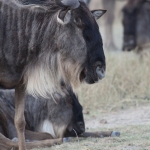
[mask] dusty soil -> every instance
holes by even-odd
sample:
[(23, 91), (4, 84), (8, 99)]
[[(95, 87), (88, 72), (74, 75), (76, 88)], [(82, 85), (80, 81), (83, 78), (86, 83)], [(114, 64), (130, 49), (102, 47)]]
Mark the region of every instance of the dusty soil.
[(88, 129), (103, 127), (109, 128), (120, 127), (128, 125), (146, 125), (150, 124), (150, 106), (143, 106), (141, 107), (131, 108), (127, 110), (122, 110), (115, 112), (102, 113), (100, 116), (92, 117), (85, 119), (86, 128), (90, 128)]

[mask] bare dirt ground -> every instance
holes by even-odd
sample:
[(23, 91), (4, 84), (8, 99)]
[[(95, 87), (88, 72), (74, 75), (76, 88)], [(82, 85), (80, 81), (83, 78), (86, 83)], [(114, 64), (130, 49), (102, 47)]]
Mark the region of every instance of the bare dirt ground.
[(101, 128), (99, 127), (106, 128), (110, 128), (123, 127), (129, 125), (150, 125), (150, 106), (140, 106), (142, 107), (131, 108), (127, 110), (122, 110), (115, 112), (111, 112), (102, 114), (98, 117), (99, 116), (95, 117), (95, 116), (85, 120), (86, 128), (90, 129), (97, 128)]

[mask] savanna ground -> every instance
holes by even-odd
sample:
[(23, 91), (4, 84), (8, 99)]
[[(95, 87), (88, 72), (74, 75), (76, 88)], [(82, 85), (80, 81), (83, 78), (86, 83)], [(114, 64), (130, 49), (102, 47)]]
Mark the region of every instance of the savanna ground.
[[(112, 52), (108, 50), (105, 50), (106, 59), (107, 63), (107, 70), (105, 79), (94, 85), (83, 85), (78, 91), (80, 103), (83, 105), (83, 110), (85, 121), (86, 127), (86, 131), (105, 131), (107, 130), (120, 131), (121, 134), (120, 137), (96, 138), (71, 138), (69, 142), (59, 145), (54, 146), (50, 148), (44, 148), (40, 150), (49, 150), (47, 149), (56, 150), (150, 150), (150, 50), (145, 50), (140, 56), (134, 52), (121, 52), (122, 36), (122, 27), (120, 22), (117, 18), (114, 28), (114, 36), (116, 44), (119, 50)], [(100, 29), (103, 36), (103, 22), (99, 22), (100, 24)], [(116, 13), (119, 19), (120, 15), (121, 17), (120, 9)], [(122, 6), (119, 1), (118, 8)]]

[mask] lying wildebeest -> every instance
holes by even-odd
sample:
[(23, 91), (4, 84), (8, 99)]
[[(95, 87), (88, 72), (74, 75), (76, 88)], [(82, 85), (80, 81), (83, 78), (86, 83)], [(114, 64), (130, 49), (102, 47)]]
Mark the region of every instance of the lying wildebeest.
[(132, 50), (137, 47), (139, 52), (139, 50), (140, 50), (147, 45), (147, 47), (150, 43), (150, 25), (149, 27), (150, 21), (150, 1), (146, 0), (128, 0), (127, 4), (124, 6), (123, 11), (123, 25), (124, 31), (123, 44), (123, 48), (124, 52), (125, 50), (129, 51)]
[[(81, 137), (86, 137), (90, 136), (95, 137), (118, 136), (119, 136), (119, 132), (106, 131), (104, 132), (94, 132), (96, 133), (85, 132), (85, 127), (82, 110), (82, 107), (78, 101), (78, 100), (74, 93), (70, 91), (70, 93), (67, 99), (61, 99), (57, 104), (53, 101), (49, 99), (38, 98), (38, 99), (31, 96), (27, 96), (25, 103), (25, 119), (27, 124), (26, 125), (25, 136), (26, 140), (30, 141), (41, 140), (66, 137), (70, 136), (72, 137), (76, 136), (76, 134)], [(17, 135), (14, 124), (14, 117), (15, 109), (13, 99), (14, 101), (14, 90), (0, 90), (0, 104), (1, 102), (0, 109), (0, 133), (1, 133), (6, 137), (10, 139), (14, 139)], [(6, 148), (11, 149), (16, 147), (12, 147), (4, 146), (0, 147), (1, 149), (5, 147)], [(27, 148), (32, 148), (31, 146)], [(44, 132), (46, 133), (41, 133)]]
[[(57, 101), (58, 105), (51, 99), (38, 98), (38, 99), (31, 96), (27, 96), (25, 106), (25, 116), (26, 126), (25, 135), (26, 139), (30, 141), (50, 139), (56, 139), (61, 138), (65, 135), (63, 134), (71, 135), (75, 135), (72, 131), (71, 133), (72, 127), (76, 130), (77, 134), (82, 134), (85, 130), (84, 121), (82, 113), (82, 108), (73, 92), (70, 91), (69, 96), (67, 96), (67, 99), (61, 99)], [(0, 103), (1, 101), (0, 110), (0, 122), (1, 130), (0, 132), (6, 137), (10, 139), (12, 139), (17, 136), (14, 124), (14, 115), (15, 111), (14, 102), (14, 91), (12, 90), (1, 90), (0, 93)], [(9, 149), (16, 148), (17, 146), (16, 144), (15, 146), (9, 145), (0, 146), (0, 149), (6, 148)], [(27, 148), (33, 148), (32, 145), (27, 145)], [(40, 145), (40, 144), (37, 146), (46, 146), (44, 145)], [(42, 132), (47, 132), (45, 133), (41, 133)], [(40, 133), (36, 133), (36, 132), (40, 132)], [(49, 143), (49, 147), (51, 143)], [(75, 123), (72, 122), (75, 121)], [(30, 132), (33, 131), (35, 132)], [(50, 134), (45, 134), (48, 133)], [(56, 142), (58, 141), (57, 139)]]
[[(97, 10), (90, 12), (83, 0), (46, 0), (48, 1), (30, 0), (29, 4), (24, 3), (23, 0), (0, 0), (0, 87), (5, 88), (15, 88), (15, 124), (17, 131), (19, 141), (18, 142), (20, 150), (25, 150), (25, 145), (24, 130), (25, 126), (24, 111), (24, 101), (26, 92), (36, 96), (40, 96), (47, 98), (51, 95), (55, 101), (55, 97), (65, 97), (66, 93), (65, 88), (72, 86), (73, 90), (78, 85), (84, 81), (89, 84), (94, 83), (105, 77), (105, 67), (106, 67), (102, 41), (98, 26), (95, 20), (103, 15), (106, 11), (102, 10)], [(0, 134), (1, 138), (4, 137)]]

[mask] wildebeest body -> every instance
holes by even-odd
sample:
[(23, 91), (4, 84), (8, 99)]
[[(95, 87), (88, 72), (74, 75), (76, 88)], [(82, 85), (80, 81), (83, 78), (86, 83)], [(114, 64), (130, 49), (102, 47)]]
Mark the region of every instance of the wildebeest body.
[[(23, 75), (25, 67), (32, 61), (36, 61), (39, 51), (43, 51), (43, 44), (44, 46), (43, 40), (48, 40), (48, 39), (44, 37), (44, 35), (51, 19), (50, 18), (52, 14), (47, 11), (38, 8), (37, 7), (37, 11), (31, 9), (36, 9), (34, 6), (21, 7), (20, 5), (20, 8), (16, 2), (14, 5), (13, 1), (0, 1), (0, 5), (1, 9), (0, 18), (0, 59), (1, 63), (0, 64), (0, 75), (1, 83), (0, 81), (1, 86), (9, 88), (13, 88), (21, 79)], [(53, 36), (52, 32), (56, 30), (51, 27), (51, 36)], [(52, 47), (52, 42), (51, 45)], [(47, 48), (49, 51), (48, 47)]]
[[(70, 97), (68, 95), (68, 99), (61, 99), (57, 104), (51, 99), (35, 98), (33, 97), (28, 95), (26, 99), (25, 111), (26, 129), (31, 131), (40, 132), (46, 132), (52, 135), (53, 138), (59, 138), (63, 137), (65, 133), (68, 135), (73, 135), (72, 130), (73, 129), (79, 134), (83, 133), (85, 131), (85, 127), (84, 122), (82, 111), (82, 107), (78, 101), (77, 97), (72, 93)], [(16, 131), (14, 124), (14, 114), (15, 110), (14, 101), (14, 90), (1, 90), (0, 93), (0, 103), (1, 101), (0, 110), (0, 121), (1, 119), (0, 125), (2, 128), (1, 132), (8, 138), (12, 139), (17, 136)], [(78, 127), (79, 122), (80, 126)]]

